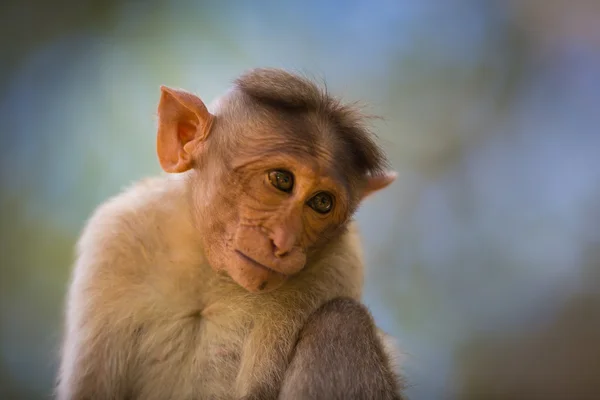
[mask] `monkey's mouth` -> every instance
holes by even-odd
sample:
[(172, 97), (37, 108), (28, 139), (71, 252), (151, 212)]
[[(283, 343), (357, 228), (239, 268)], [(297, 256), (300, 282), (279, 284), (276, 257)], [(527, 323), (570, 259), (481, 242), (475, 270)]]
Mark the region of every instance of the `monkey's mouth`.
[(239, 250), (236, 249), (235, 251), (240, 257), (254, 266), (263, 269), (267, 270), (285, 277), (286, 275), (269, 267), (262, 264), (251, 258)]

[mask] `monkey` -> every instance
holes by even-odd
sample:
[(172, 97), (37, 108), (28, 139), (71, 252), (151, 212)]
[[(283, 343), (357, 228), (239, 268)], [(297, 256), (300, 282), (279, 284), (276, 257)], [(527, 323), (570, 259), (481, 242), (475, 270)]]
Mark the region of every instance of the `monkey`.
[(237, 76), (229, 90), (207, 107), (198, 96), (185, 90), (161, 86), (157, 110), (156, 154), (164, 174), (137, 181), (96, 208), (81, 231), (66, 297), (64, 329), (55, 394), (58, 400), (111, 399), (258, 399), (362, 398), (401, 399), (401, 380), (392, 365), (392, 355), (367, 308), (361, 304), (364, 272), (360, 235), (353, 216), (364, 199), (391, 184), (396, 179), (362, 112), (355, 105), (343, 103), (311, 80), (280, 68), (256, 68)]
[[(286, 371), (280, 394), (281, 399), (374, 399), (400, 399), (397, 387), (399, 378), (388, 371), (390, 361), (380, 341), (393, 346), (388, 337), (381, 331), (373, 332), (374, 322), (365, 306), (351, 298), (336, 298), (319, 307), (309, 318), (301, 330), (289, 365)], [(352, 352), (339, 351), (345, 348), (353, 348)]]

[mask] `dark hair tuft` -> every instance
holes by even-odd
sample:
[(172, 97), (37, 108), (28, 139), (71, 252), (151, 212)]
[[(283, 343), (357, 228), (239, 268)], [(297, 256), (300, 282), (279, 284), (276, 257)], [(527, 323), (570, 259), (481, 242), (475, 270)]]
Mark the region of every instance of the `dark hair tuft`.
[(343, 104), (340, 100), (333, 97), (328, 93), (326, 85), (318, 86), (311, 80), (281, 69), (271, 68), (259, 68), (248, 71), (234, 81), (236, 88), (256, 101), (276, 108), (297, 111), (316, 112), (325, 116), (331, 123), (344, 150), (343, 158), (348, 161), (352, 169), (361, 174), (366, 173), (376, 175), (382, 173), (387, 166), (387, 161), (383, 152), (374, 141), (375, 136), (366, 123), (371, 117), (363, 114), (357, 104)]

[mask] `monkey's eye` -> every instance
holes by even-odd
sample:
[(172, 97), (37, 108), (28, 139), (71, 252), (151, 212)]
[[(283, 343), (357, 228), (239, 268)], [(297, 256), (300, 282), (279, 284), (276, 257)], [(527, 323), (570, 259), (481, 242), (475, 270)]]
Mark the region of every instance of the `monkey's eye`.
[(333, 206), (333, 200), (332, 196), (328, 193), (324, 192), (320, 192), (313, 197), (308, 201), (308, 205), (312, 208), (317, 212), (323, 214), (330, 212)]
[(269, 172), (268, 177), (271, 184), (278, 189), (284, 192), (291, 192), (293, 188), (294, 183), (294, 179), (293, 174), (289, 172), (284, 170), (276, 170)]

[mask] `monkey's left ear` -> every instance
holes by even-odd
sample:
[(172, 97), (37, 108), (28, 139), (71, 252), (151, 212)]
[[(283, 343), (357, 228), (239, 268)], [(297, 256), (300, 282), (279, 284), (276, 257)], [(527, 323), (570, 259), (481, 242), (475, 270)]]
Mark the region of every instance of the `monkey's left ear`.
[(198, 150), (204, 140), (208, 137), (214, 118), (200, 98), (188, 92), (161, 86), (161, 95), (158, 107), (157, 153), (161, 167), (167, 172), (174, 173), (183, 172), (193, 167), (193, 156)]
[(376, 192), (388, 186), (396, 180), (397, 173), (393, 171), (389, 171), (382, 174), (375, 175), (367, 177), (367, 180), (362, 192), (361, 198), (363, 199)]

